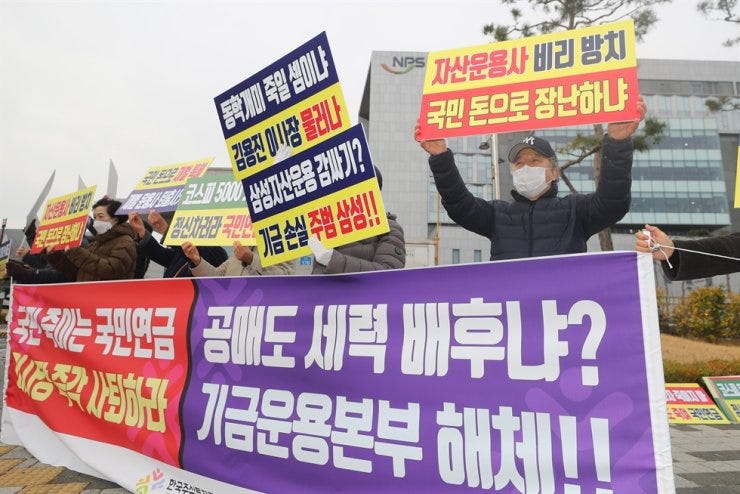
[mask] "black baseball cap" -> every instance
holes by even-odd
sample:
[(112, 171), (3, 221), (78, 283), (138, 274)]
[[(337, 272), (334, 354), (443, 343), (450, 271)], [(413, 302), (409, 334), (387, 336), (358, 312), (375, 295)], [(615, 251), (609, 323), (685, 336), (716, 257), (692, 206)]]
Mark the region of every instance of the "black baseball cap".
[(534, 136), (529, 136), (513, 146), (509, 151), (508, 156), (508, 160), (510, 163), (514, 163), (519, 152), (525, 149), (531, 149), (544, 156), (555, 159), (556, 155), (549, 142), (541, 138)]

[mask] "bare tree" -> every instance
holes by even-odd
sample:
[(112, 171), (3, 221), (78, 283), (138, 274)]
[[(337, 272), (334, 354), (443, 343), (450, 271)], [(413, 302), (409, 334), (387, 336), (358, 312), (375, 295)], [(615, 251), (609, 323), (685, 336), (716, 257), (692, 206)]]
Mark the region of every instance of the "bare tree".
[[(496, 41), (504, 41), (516, 36), (526, 37), (563, 30), (572, 30), (631, 18), (634, 22), (636, 38), (639, 42), (658, 19), (653, 9), (655, 5), (671, 2), (673, 0), (500, 0), (502, 4), (512, 5), (510, 12), (512, 23), (508, 25), (502, 24), (488, 24), (483, 27), (483, 33)], [(578, 193), (566, 175), (567, 169), (593, 156), (594, 182), (598, 183), (601, 167), (601, 141), (604, 131), (602, 124), (596, 124), (592, 135), (579, 135), (558, 151), (569, 155), (572, 159), (560, 166), (561, 178), (571, 192)], [(648, 149), (650, 143), (659, 141), (667, 125), (653, 118), (646, 118), (640, 133), (634, 136), (635, 150), (642, 151)], [(614, 250), (610, 228), (598, 233), (602, 251)], [(531, 11), (529, 15), (538, 20), (527, 21), (520, 5), (528, 6)]]

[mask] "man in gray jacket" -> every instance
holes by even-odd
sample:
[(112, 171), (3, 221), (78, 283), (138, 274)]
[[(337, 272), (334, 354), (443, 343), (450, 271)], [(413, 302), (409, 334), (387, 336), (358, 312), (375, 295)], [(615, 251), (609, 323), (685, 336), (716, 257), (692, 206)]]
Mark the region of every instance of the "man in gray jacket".
[(297, 260), (293, 260), (275, 264), (267, 267), (262, 266), (256, 246), (245, 246), (236, 240), (233, 245), (233, 253), (228, 259), (218, 266), (214, 266), (201, 257), (196, 246), (190, 242), (184, 242), (181, 247), (184, 254), (190, 261), (190, 271), (194, 277), (249, 276), (276, 275), (293, 275), (296, 271)]
[[(403, 229), (397, 221), (395, 215), (387, 213), (388, 224), (390, 229), (388, 233), (365, 239), (332, 249), (326, 249), (316, 237), (309, 238), (309, 244), (314, 254), (314, 260), (312, 274), (330, 274), (397, 269), (405, 267), (405, 242)], [(375, 170), (380, 189), (382, 189), (382, 176), (376, 166)]]
[(588, 194), (570, 194), (564, 197), (557, 197), (558, 166), (555, 152), (546, 140), (531, 136), (514, 145), (508, 154), (515, 188), (512, 202), (502, 200), (488, 201), (476, 197), (468, 191), (455, 164), (453, 154), (442, 139), (420, 140), (416, 128), (416, 137), (422, 148), (430, 154), (429, 163), (441, 201), (451, 219), (466, 229), (491, 239), (491, 260), (511, 259), (585, 252), (588, 238), (620, 220), (629, 211), (633, 149), (631, 137), (637, 129), (646, 112), (646, 105), (640, 96), (637, 106), (640, 116), (639, 120), (609, 124), (601, 146), (602, 162), (600, 179), (595, 192)]

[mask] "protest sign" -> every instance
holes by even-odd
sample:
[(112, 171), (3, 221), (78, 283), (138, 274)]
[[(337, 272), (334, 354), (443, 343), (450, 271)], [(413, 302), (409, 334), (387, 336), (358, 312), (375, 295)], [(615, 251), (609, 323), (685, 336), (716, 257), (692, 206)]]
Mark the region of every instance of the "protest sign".
[(133, 212), (148, 214), (152, 210), (159, 212), (168, 212), (176, 209), (186, 183), (189, 179), (201, 177), (215, 158), (210, 157), (186, 162), (167, 165), (155, 166), (148, 169), (143, 177), (138, 183), (116, 212), (119, 216)]
[(729, 419), (733, 422), (740, 423), (740, 376), (710, 376), (702, 378), (713, 398)]
[(252, 221), (248, 212), (242, 184), (234, 180), (232, 176), (221, 177), (204, 177), (188, 181), (165, 238), (165, 245), (180, 245), (187, 241), (199, 246), (231, 246), (236, 240), (243, 245), (257, 245), (252, 228)]
[(93, 186), (65, 195), (49, 199), (46, 203), (43, 215), (37, 229), (31, 248), (30, 253), (34, 254), (40, 252), (46, 248), (53, 250), (59, 250), (69, 247), (75, 247), (81, 244), (88, 218), (90, 213), (96, 186)]
[(666, 383), (665, 389), (669, 423), (686, 424), (725, 424), (730, 423), (703, 388), (698, 383)]
[(453, 50), (431, 52), (428, 56), (419, 122), (421, 139), (432, 139), (470, 135), (519, 131), (617, 121), (633, 120), (639, 117), (636, 105), (639, 96), (633, 20), (619, 22)]
[(317, 236), (326, 247), (332, 248), (387, 232), (389, 228), (386, 215), (364, 133), (359, 124), (350, 129), (246, 179), (244, 185), (254, 229), (260, 249), (261, 263), (265, 266), (294, 259), (311, 253), (308, 243), (309, 236)]
[[(351, 126), (326, 35), (322, 33), (251, 77), (215, 98), (216, 105), (235, 177), (242, 181), (263, 267), (312, 254), (307, 242), (310, 235), (315, 235), (329, 248), (386, 233), (389, 229), (366, 139), (361, 125)], [(291, 155), (281, 161), (278, 150), (288, 148)]]
[(662, 372), (652, 261), (632, 251), (330, 276), (178, 279), (14, 286), (9, 342), (7, 401), (3, 410), (2, 441), (23, 445), (43, 461), (51, 457), (75, 469), (95, 471), (129, 489), (145, 484), (188, 485), (206, 492), (327, 492), (346, 485), (356, 492), (457, 492), (482, 489), (503, 492), (672, 492), (673, 478)]
[(12, 243), (10, 239), (5, 239), (0, 245), (0, 273), (5, 273), (5, 267), (9, 259), (11, 253)]
[(289, 146), (295, 154), (321, 142), (350, 127), (350, 119), (338, 79), (326, 33), (321, 33), (262, 70), (216, 97), (214, 100), (236, 180), (241, 180), (272, 165), (281, 146)]

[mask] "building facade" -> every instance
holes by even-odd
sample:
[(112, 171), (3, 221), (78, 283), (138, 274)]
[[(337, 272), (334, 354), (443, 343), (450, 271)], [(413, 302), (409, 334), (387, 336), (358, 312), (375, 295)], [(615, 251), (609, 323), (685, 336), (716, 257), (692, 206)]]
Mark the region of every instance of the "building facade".
[[(649, 114), (668, 124), (664, 137), (647, 152), (634, 154), (632, 209), (615, 228), (615, 248), (634, 248), (632, 233), (646, 223), (655, 224), (677, 237), (698, 231), (712, 232), (740, 230), (740, 210), (732, 209), (735, 190), (737, 151), (740, 141), (740, 110), (711, 113), (705, 107), (706, 98), (726, 96), (740, 102), (740, 62), (683, 61), (642, 59), (637, 61), (640, 90), (647, 102)], [(382, 171), (384, 178), (383, 198), (388, 210), (396, 213), (405, 230), (407, 243), (433, 245), (438, 264), (464, 263), (490, 260), (490, 241), (454, 225), (439, 205), (436, 190), (427, 165), (427, 155), (412, 136), (420, 108), (426, 57), (424, 52), (381, 52), (372, 54), (359, 116), (365, 128), (374, 162)], [(494, 167), (491, 141), (498, 142), (498, 156), (504, 158), (512, 144), (522, 139), (523, 133), (497, 134), (495, 140), (489, 135), (448, 139), (448, 145), (455, 153), (458, 166), (471, 191), (478, 196), (490, 200), (495, 194)], [(588, 192), (594, 189), (592, 163), (588, 160), (567, 169), (567, 175), (577, 191)], [(534, 133), (549, 140), (555, 148), (569, 141), (577, 132), (592, 133), (592, 127), (570, 128), (543, 129)], [(499, 159), (498, 187), (502, 199), (509, 200), (512, 183), (508, 164)], [(595, 236), (589, 243), (589, 251), (600, 250)], [(568, 193), (567, 187), (561, 183), (560, 194)], [(558, 153), (561, 164), (570, 158)]]

